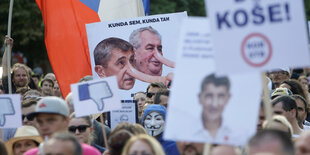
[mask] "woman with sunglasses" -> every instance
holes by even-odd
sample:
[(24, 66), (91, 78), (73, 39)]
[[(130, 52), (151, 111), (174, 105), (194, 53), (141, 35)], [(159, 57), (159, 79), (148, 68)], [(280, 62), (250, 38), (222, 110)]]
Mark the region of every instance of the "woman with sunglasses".
[(95, 144), (93, 141), (94, 138), (93, 133), (94, 130), (92, 122), (92, 117), (90, 116), (79, 117), (75, 117), (75, 115), (73, 112), (70, 116), (70, 121), (68, 130), (76, 136), (80, 142), (81, 143), (85, 143), (90, 145), (94, 147), (100, 151), (102, 154), (105, 150), (105, 148)]

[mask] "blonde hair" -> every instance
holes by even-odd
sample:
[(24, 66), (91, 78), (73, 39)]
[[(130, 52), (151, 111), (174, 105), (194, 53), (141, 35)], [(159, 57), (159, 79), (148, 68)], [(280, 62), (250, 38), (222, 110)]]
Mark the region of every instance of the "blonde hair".
[(31, 74), (31, 69), (27, 66), (25, 64), (17, 63), (13, 65), (11, 72), (12, 80), (14, 79), (15, 71), (20, 68), (25, 70), (26, 72), (27, 79), (27, 83), (26, 85), (27, 87), (30, 82)]
[(133, 136), (129, 139), (124, 148), (122, 152), (122, 155), (128, 155), (131, 147), (134, 143), (138, 141), (142, 141), (148, 144), (152, 150), (152, 153), (155, 155), (165, 155), (165, 153), (160, 143), (153, 137), (146, 134), (141, 134), (139, 135)]
[(286, 118), (285, 116), (279, 115), (275, 115), (272, 117), (272, 121), (270, 122), (266, 120), (264, 121), (263, 125), (263, 129), (273, 129), (271, 125), (275, 123), (279, 123), (283, 125), (288, 128), (288, 131), (287, 131), (290, 136), (292, 136), (293, 132), (293, 130), (292, 126)]

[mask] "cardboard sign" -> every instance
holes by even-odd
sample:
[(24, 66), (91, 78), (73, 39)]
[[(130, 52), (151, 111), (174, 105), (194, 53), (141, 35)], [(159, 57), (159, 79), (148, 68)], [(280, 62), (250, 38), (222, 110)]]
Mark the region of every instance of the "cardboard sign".
[(308, 40), (305, 19), (303, 0), (289, 1), (291, 0), (206, 0), (206, 4), (208, 12), (208, 17), (210, 17), (212, 37), (213, 37), (217, 72), (222, 74), (225, 73), (244, 73), (249, 72), (270, 70), (278, 68), (291, 67), (302, 67), (310, 65), (309, 57)]
[[(134, 18), (111, 21), (94, 23), (86, 25), (91, 62), (92, 72), (95, 79), (116, 75), (118, 80), (118, 85), (121, 91), (121, 100), (132, 100), (132, 94), (141, 91), (145, 91), (150, 82), (162, 82), (168, 85), (171, 80), (176, 55), (177, 39), (179, 34), (181, 18), (182, 19), (187, 17), (186, 11), (181, 13), (167, 14)], [(135, 48), (131, 50), (131, 45)]]
[(138, 117), (137, 108), (138, 108), (136, 103), (122, 103), (122, 108), (118, 110), (112, 110), (112, 111), (108, 113), (108, 126), (112, 129), (120, 123), (125, 122), (127, 122), (133, 124), (138, 123)]
[(245, 145), (247, 141), (256, 131), (261, 91), (261, 81), (259, 73), (243, 74), (241, 75), (219, 76), (215, 74), (215, 69), (214, 52), (212, 46), (212, 41), (210, 33), (209, 20), (206, 18), (191, 18), (183, 21), (183, 27), (181, 33), (180, 43), (174, 82), (172, 86), (166, 123), (165, 138), (180, 141), (188, 141), (234, 145)]
[(99, 113), (106, 112), (117, 109), (121, 108), (121, 103), (120, 101), (118, 89), (115, 76), (114, 76), (102, 79), (94, 80), (87, 82), (72, 84), (71, 87), (72, 94), (75, 113), (77, 117), (89, 115)]
[(308, 21), (308, 27), (309, 37), (310, 35), (310, 21)]
[(21, 106), (20, 95), (18, 94), (14, 94), (12, 95), (0, 95), (0, 128), (17, 128), (21, 126), (22, 124)]

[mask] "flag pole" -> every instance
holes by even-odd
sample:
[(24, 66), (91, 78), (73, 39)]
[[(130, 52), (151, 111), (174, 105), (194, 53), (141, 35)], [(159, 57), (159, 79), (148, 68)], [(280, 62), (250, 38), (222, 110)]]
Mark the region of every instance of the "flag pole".
[[(11, 76), (10, 68), (11, 66), (11, 48), (12, 48), (10, 44), (7, 44), (6, 48), (8, 53), (7, 54), (7, 62), (8, 78), (8, 84), (9, 94), (12, 94)], [(8, 24), (8, 28), (7, 35), (10, 39), (11, 37), (11, 30), (12, 18), (13, 6), (14, 0), (10, 0), (9, 13)]]

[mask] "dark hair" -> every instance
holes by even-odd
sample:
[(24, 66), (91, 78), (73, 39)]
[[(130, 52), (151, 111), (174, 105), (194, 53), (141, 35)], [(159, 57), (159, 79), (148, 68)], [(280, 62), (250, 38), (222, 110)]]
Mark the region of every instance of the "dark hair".
[(161, 89), (157, 92), (156, 93), (154, 99), (154, 104), (159, 104), (161, 102), (160, 97), (162, 95), (169, 97), (169, 93), (170, 94), (168, 89)]
[[(252, 147), (255, 147), (263, 144), (267, 142), (268, 141), (278, 141), (281, 145), (281, 147), (282, 153), (286, 153), (288, 155), (294, 155), (295, 152), (293, 143), (288, 133), (282, 131), (276, 130), (267, 129), (256, 133), (256, 135), (251, 138), (248, 145), (249, 145), (249, 147), (250, 151)], [(265, 144), (268, 145), (268, 144), (269, 143)]]
[(38, 99), (26, 99), (28, 100), (23, 100), (22, 103), (22, 108), (26, 108), (32, 106), (32, 105), (36, 105), (38, 101), (36, 100)]
[(297, 106), (296, 102), (294, 98), (290, 96), (284, 95), (285, 96), (280, 96), (276, 97), (271, 103), (273, 107), (274, 106), (280, 102), (282, 103), (282, 109), (287, 112), (292, 110), (295, 109), (296, 111), (296, 118), (298, 117), (298, 113)]
[(224, 76), (220, 77), (216, 77), (214, 73), (213, 73), (209, 75), (204, 78), (201, 85), (201, 92), (204, 91), (204, 87), (208, 84), (212, 83), (213, 84), (216, 86), (220, 86), (222, 85), (227, 87), (227, 90), (230, 90), (230, 82), (228, 78), (229, 77)]
[(133, 51), (133, 46), (128, 42), (124, 40), (119, 38), (115, 38), (111, 37), (103, 40), (97, 45), (94, 51), (95, 66), (96, 65), (102, 65), (103, 67), (107, 67), (107, 63), (111, 56), (111, 51), (114, 49), (119, 49), (124, 52), (131, 51)]
[(308, 103), (302, 96), (298, 95), (292, 95), (292, 96), (295, 100), (297, 104), (297, 99), (300, 99), (304, 104), (305, 108), (305, 112), (307, 112), (308, 107)]
[(74, 148), (74, 153), (72, 154), (77, 155), (82, 155), (83, 153), (82, 147), (79, 141), (73, 134), (65, 132), (66, 133), (56, 133), (55, 136), (54, 134), (50, 140), (53, 139), (63, 141), (69, 141), (73, 143), (74, 147), (73, 150)]
[(286, 80), (281, 83), (282, 84), (286, 84), (290, 86), (291, 87), (290, 90), (291, 90), (293, 94), (297, 94), (302, 96), (302, 97), (308, 101), (308, 96), (307, 92), (303, 87), (301, 83), (297, 80), (293, 79), (288, 79), (290, 80)]
[(41, 83), (41, 88), (43, 86), (44, 82), (48, 82), (52, 84), (52, 87), (54, 87), (54, 81), (48, 78), (46, 78), (42, 80)]
[(164, 83), (160, 82), (154, 82), (150, 83), (146, 90), (146, 93), (148, 93), (148, 92), (151, 87), (160, 88), (167, 89), (167, 88)]
[(3, 155), (8, 155), (8, 153), (4, 143), (1, 139), (0, 142), (0, 154)]
[(112, 131), (111, 133), (108, 141), (109, 149), (111, 155), (121, 155), (123, 149), (127, 141), (133, 136), (130, 132), (125, 129), (120, 129), (122, 130), (118, 130), (112, 134)]
[(147, 134), (147, 133), (141, 125), (138, 125), (130, 124), (126, 122), (121, 122), (123, 123), (120, 123), (111, 131), (110, 136), (108, 140), (108, 144), (110, 148), (109, 152), (110, 150), (111, 155), (120, 155), (126, 143), (130, 138), (131, 136), (136, 135), (143, 134)]

